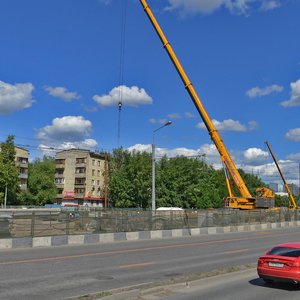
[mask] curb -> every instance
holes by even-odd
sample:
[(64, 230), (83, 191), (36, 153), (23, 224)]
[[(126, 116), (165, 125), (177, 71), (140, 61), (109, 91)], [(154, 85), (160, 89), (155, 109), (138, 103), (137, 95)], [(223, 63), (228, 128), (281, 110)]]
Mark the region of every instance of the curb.
[(127, 287), (123, 288), (119, 288), (96, 293), (77, 296), (69, 298), (65, 298), (64, 300), (110, 300), (153, 299), (157, 299), (157, 297), (153, 297), (153, 295), (169, 290), (181, 290), (185, 288), (191, 288), (199, 286), (203, 281), (211, 281), (213, 277), (216, 281), (216, 279), (221, 276), (225, 278), (234, 274), (248, 274), (252, 269), (252, 271), (256, 270), (256, 263), (252, 263), (252, 264), (236, 266), (234, 269), (229, 268), (221, 269), (217, 269), (203, 273), (189, 275), (176, 277), (171, 280), (162, 281), (145, 283)]

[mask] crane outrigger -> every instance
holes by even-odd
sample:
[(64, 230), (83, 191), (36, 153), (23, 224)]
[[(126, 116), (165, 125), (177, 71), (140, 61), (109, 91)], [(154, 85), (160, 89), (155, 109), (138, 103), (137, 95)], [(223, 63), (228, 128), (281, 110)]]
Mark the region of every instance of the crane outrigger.
[[(268, 208), (273, 208), (275, 204), (275, 200), (273, 191), (266, 187), (258, 188), (256, 191), (256, 197), (251, 195), (247, 187), (233, 161), (219, 133), (215, 127), (212, 121), (202, 103), (197, 93), (188, 77), (175, 53), (148, 5), (146, 0), (139, 0), (149, 18), (163, 45), (182, 80), (184, 85), (201, 117), (208, 131), (210, 136), (216, 147), (220, 155), (221, 160), (225, 168), (226, 180), (229, 196), (224, 199), (225, 206), (230, 208), (245, 209)], [(230, 179), (231, 178), (240, 195), (238, 196), (234, 195), (233, 188)]]

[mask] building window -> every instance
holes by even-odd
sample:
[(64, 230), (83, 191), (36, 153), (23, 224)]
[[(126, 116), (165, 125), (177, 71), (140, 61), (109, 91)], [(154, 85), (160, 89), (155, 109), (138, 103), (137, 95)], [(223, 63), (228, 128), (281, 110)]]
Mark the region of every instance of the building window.
[(60, 174), (60, 175), (64, 173), (64, 169), (56, 169), (56, 174)]
[(95, 159), (92, 160), (92, 165), (95, 166)]
[(28, 159), (23, 157), (19, 157), (18, 160), (20, 163), (27, 164), (28, 163)]
[(63, 184), (64, 182), (64, 178), (55, 178), (55, 184)]
[(55, 162), (57, 164), (65, 164), (65, 159), (56, 159)]
[(98, 160), (98, 165), (100, 168), (100, 160)]
[(75, 178), (75, 185), (84, 185), (85, 183), (85, 178)]
[(23, 168), (20, 168), (19, 171), (20, 174), (27, 174), (28, 172), (27, 173), (27, 169)]
[(86, 169), (83, 167), (79, 168), (76, 168), (75, 171), (76, 174), (81, 174), (86, 172)]
[(100, 170), (97, 170), (97, 176), (100, 177)]
[(96, 170), (92, 169), (92, 176), (95, 176), (95, 171)]
[(95, 185), (95, 180), (91, 180), (92, 187), (93, 186)]
[(100, 183), (100, 180), (97, 180), (97, 184), (99, 187)]
[(76, 164), (80, 164), (85, 163), (85, 158), (76, 158)]

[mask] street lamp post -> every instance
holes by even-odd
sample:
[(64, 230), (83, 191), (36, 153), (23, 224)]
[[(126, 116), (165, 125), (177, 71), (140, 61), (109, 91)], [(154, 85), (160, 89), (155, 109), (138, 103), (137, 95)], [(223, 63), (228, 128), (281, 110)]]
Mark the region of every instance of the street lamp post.
[(171, 121), (167, 121), (165, 124), (153, 131), (152, 151), (152, 212), (155, 212), (156, 208), (156, 200), (155, 183), (155, 169), (156, 157), (155, 140), (154, 140), (156, 132), (164, 127), (171, 125), (172, 123)]
[(7, 202), (7, 184), (6, 182), (5, 189), (5, 194), (4, 203), (4, 207), (6, 210)]

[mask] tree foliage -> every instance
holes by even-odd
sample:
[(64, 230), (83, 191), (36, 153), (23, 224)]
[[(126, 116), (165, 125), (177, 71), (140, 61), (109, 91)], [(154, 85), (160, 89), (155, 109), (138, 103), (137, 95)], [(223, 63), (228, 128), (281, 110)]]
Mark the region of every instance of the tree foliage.
[(33, 162), (29, 164), (28, 189), (20, 194), (19, 197), (21, 204), (26, 205), (43, 206), (48, 203), (54, 203), (56, 198), (57, 190), (54, 182), (55, 168), (55, 161), (50, 157), (45, 156), (42, 160), (38, 159)]
[(15, 161), (15, 153), (14, 136), (9, 135), (5, 142), (1, 143), (0, 160), (0, 201), (2, 205), (4, 203), (5, 193), (6, 188), (7, 190), (7, 204), (10, 205), (16, 204), (16, 196), (19, 189), (18, 182), (19, 182), (18, 177), (18, 170)]
[(131, 153), (128, 151), (121, 149), (116, 149), (110, 158), (109, 169), (110, 178), (109, 183), (109, 197), (112, 205), (116, 207), (148, 207), (150, 199), (151, 191), (151, 156), (145, 152), (135, 152)]
[[(166, 206), (169, 207), (173, 206), (185, 208), (218, 208), (223, 207), (223, 200), (228, 194), (224, 171), (214, 169), (203, 161), (195, 158), (180, 157), (172, 158), (162, 157), (156, 164), (156, 207)], [(152, 177), (152, 170), (151, 166), (152, 162), (151, 154), (144, 152), (131, 152), (121, 149), (116, 149), (110, 157), (109, 168), (109, 198), (113, 206), (118, 207), (136, 207), (151, 208)], [(257, 187), (266, 186), (258, 177), (239, 170), (251, 194), (255, 195), (255, 191)]]

